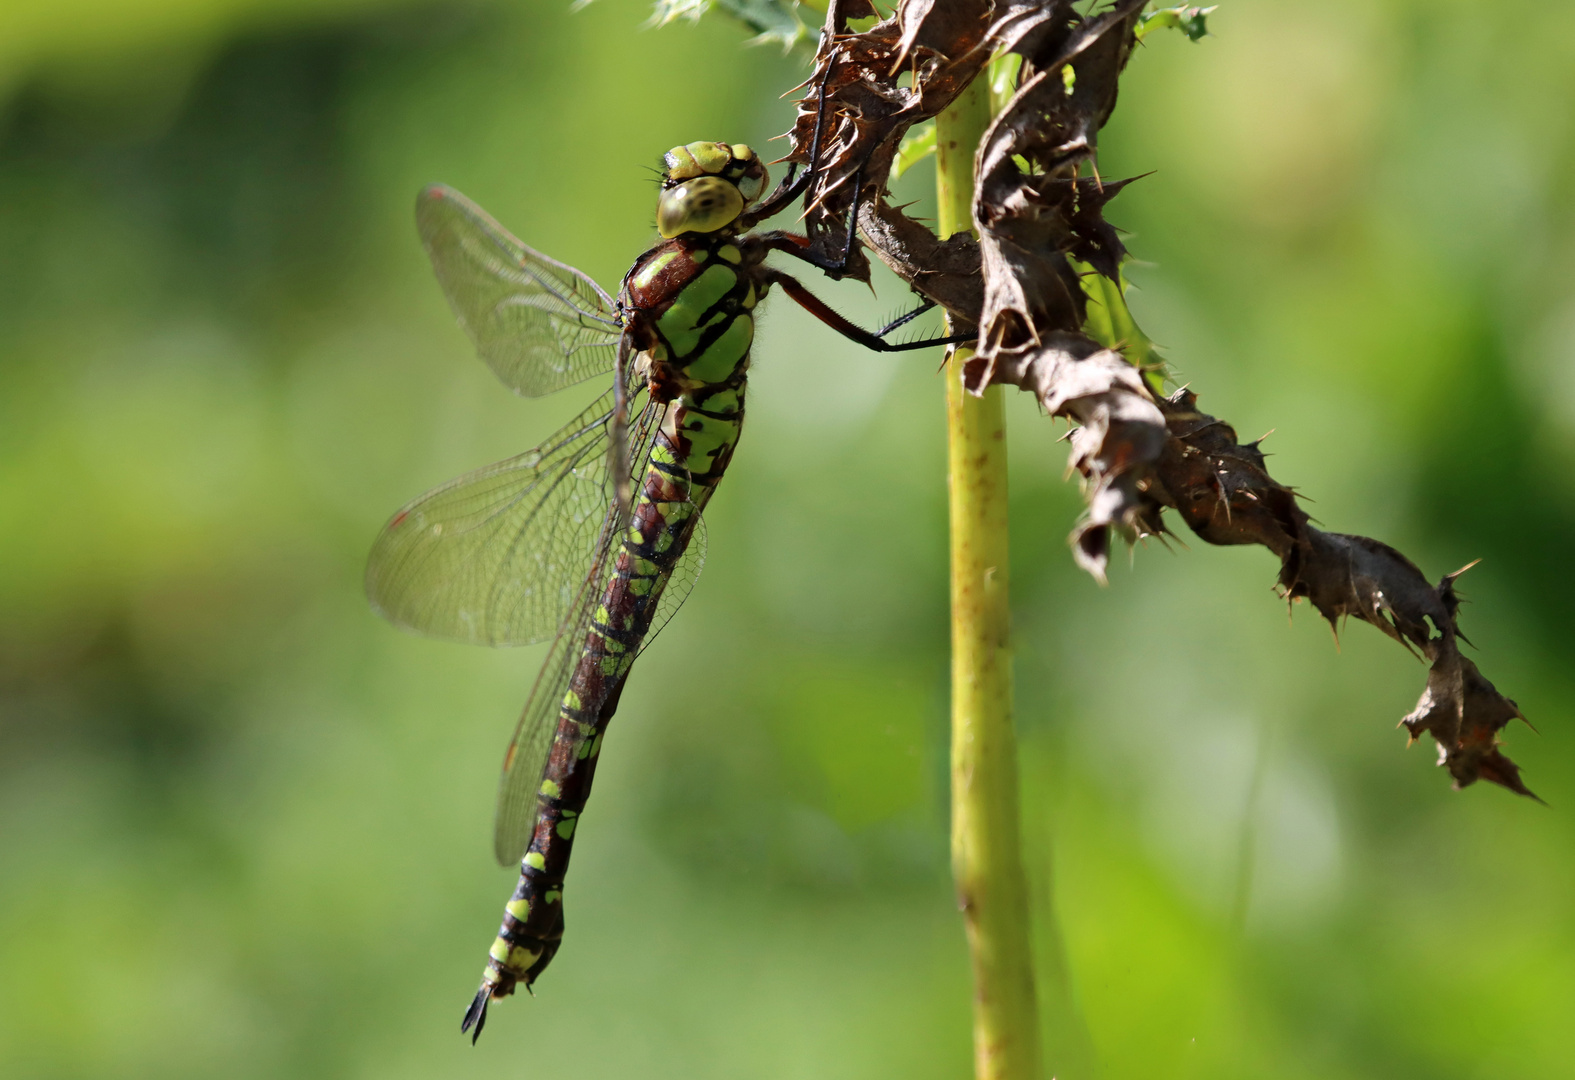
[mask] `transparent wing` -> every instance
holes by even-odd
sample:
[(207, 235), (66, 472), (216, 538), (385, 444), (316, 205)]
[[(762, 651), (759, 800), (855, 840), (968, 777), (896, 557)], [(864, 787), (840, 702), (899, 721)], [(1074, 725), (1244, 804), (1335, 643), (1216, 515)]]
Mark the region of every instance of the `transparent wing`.
[(703, 517), (698, 517), (689, 541), (658, 601), (658, 605), (650, 627), (637, 655), (641, 655), (687, 599), (704, 565), (707, 545), (706, 527)]
[[(495, 822), (495, 856), (501, 865), (512, 865), (522, 858), (534, 829), (537, 806), (536, 796), (546, 759), (551, 750), (561, 701), (581, 654), (590, 624), (590, 617), (605, 585), (600, 575), (588, 593), (589, 601), (578, 606), (572, 624), (556, 639), (541, 670), (508, 749), (500, 781)], [(660, 601), (651, 627), (641, 647), (641, 654), (687, 598), (705, 560), (706, 536), (703, 520), (697, 520), (693, 535)]]
[(533, 687), (506, 752), (499, 784), (495, 816), (494, 855), (500, 865), (512, 865), (522, 859), (533, 832), (537, 807), (537, 789), (552, 745), (561, 701), (583, 649), (599, 584), (588, 580), (586, 592), (592, 602), (579, 605), (554, 642)]
[(396, 625), (442, 639), (499, 646), (537, 643), (558, 632), (589, 571), (613, 493), (608, 473), (607, 428), (613, 402), (610, 390), (542, 445), (526, 453), (467, 474), (419, 497), (394, 515), (372, 547), (365, 584), (373, 608)]
[(417, 226), (441, 285), (458, 320), (485, 361), (505, 385), (525, 396), (541, 396), (612, 369), (620, 328), (613, 301), (588, 275), (528, 248), (466, 197), (441, 184), (424, 189), (417, 203)]
[[(495, 857), (504, 866), (521, 860), (534, 828), (537, 790), (543, 767), (552, 746), (561, 700), (583, 651), (592, 613), (601, 599), (619, 538), (616, 532), (617, 507), (608, 501), (598, 528), (593, 551), (557, 630), (557, 635), (539, 673), (507, 749), (499, 785), (495, 819)], [(666, 407), (652, 402), (639, 413), (630, 427), (631, 473), (637, 479), (643, 476)], [(663, 602), (659, 600), (658, 617), (662, 618)]]

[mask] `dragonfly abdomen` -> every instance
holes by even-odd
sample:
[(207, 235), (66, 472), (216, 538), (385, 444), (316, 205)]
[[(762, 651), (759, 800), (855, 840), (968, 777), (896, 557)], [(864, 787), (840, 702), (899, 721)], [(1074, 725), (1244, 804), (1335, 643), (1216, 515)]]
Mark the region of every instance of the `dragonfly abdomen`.
[(537, 794), (536, 821), (517, 884), (489, 957), (481, 987), (466, 1017), (465, 1028), (483, 1023), (489, 999), (509, 995), (521, 981), (528, 988), (552, 960), (563, 935), (562, 892), (579, 817), (587, 802), (603, 736), (664, 591), (692, 536), (700, 514), (726, 469), (742, 427), (747, 347), (736, 359), (733, 374), (724, 382), (683, 393), (670, 406), (652, 449), (620, 550), (586, 633), (582, 652), (560, 704), (557, 728)]

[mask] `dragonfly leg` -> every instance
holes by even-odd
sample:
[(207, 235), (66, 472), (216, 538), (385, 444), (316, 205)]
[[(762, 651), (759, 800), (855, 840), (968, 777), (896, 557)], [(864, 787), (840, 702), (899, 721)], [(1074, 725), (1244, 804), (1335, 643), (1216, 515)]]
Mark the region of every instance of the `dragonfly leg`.
[(885, 338), (888, 334), (909, 322), (920, 315), (936, 306), (936, 301), (924, 296), (920, 305), (912, 310), (902, 315), (875, 333), (877, 337)]
[(812, 249), (810, 239), (803, 235), (777, 230), (759, 234), (758, 238), (768, 249), (779, 251), (814, 266), (835, 279), (846, 273), (856, 239), (858, 210), (863, 188), (863, 165), (853, 175), (854, 198), (849, 211), (843, 248), (839, 256), (833, 259), (819, 254)]
[[(797, 175), (798, 163), (790, 163), (783, 180), (776, 191), (760, 206), (745, 216), (743, 227), (747, 229), (757, 223), (768, 219), (784, 209), (804, 191), (819, 170), (819, 162), (824, 123), (826, 96), (826, 80), (823, 76), (817, 91), (816, 119), (811, 142), (810, 162), (802, 175)], [(828, 66), (826, 76), (830, 75), (832, 69)]]
[(792, 276), (770, 268), (763, 268), (762, 277), (766, 283), (780, 286), (790, 297), (808, 312), (845, 337), (875, 351), (884, 352), (908, 351), (938, 345), (973, 341), (977, 336), (976, 330), (940, 337), (900, 343), (887, 342), (883, 336), (934, 305), (930, 302), (900, 318), (877, 333), (861, 328), (833, 309)]
[(807, 187), (814, 174), (813, 166), (800, 175), (795, 176), (798, 167), (797, 163), (792, 163), (777, 190), (761, 205), (744, 216), (740, 223), (742, 228), (748, 229), (758, 222), (766, 220), (780, 212), (798, 197)]

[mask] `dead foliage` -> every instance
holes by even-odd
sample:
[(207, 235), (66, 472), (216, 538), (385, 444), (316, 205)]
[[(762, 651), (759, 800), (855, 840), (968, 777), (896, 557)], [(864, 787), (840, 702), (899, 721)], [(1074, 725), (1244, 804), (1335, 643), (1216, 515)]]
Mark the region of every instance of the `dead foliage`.
[[(1458, 788), (1483, 779), (1528, 796), (1517, 767), (1498, 749), (1498, 733), (1521, 712), (1459, 652), (1457, 571), (1434, 585), (1401, 552), (1370, 538), (1322, 531), (1312, 525), (1293, 491), (1271, 478), (1256, 443), (1241, 444), (1230, 425), (1198, 410), (1190, 390), (1160, 395), (1156, 376), (1083, 334), (1088, 301), (1079, 273), (1098, 273), (1119, 287), (1124, 248), (1103, 207), (1128, 181), (1104, 182), (1096, 170), (1097, 135), (1116, 104), (1119, 78), (1136, 42), (1143, 0), (1118, 0), (1097, 13), (1080, 14), (1068, 0), (905, 0), (894, 16), (856, 34), (847, 21), (872, 15), (866, 0), (834, 0), (794, 130), (792, 160), (810, 163), (817, 112), (824, 113), (818, 171), (805, 198), (811, 235), (824, 253), (840, 251), (855, 187), (863, 191), (858, 224), (871, 248), (918, 291), (940, 303), (956, 321), (979, 326), (979, 349), (963, 370), (965, 385), (976, 394), (989, 385), (1014, 385), (1034, 394), (1048, 413), (1072, 420), (1070, 464), (1083, 478), (1087, 509), (1070, 538), (1077, 563), (1103, 582), (1112, 532), (1130, 539), (1165, 534), (1164, 510), (1177, 512), (1194, 534), (1212, 545), (1263, 544), (1282, 560), (1277, 587), (1290, 603), (1305, 598), (1335, 627), (1350, 616), (1372, 624), (1429, 664), (1427, 689), (1403, 723), (1413, 738), (1429, 732)], [(974, 218), (978, 237), (939, 238), (883, 199), (884, 181), (903, 131), (948, 105), (998, 52), (1016, 52), (1023, 60), (1015, 92), (987, 131), (976, 156)], [(1203, 12), (1187, 9), (1200, 31)]]
[(1308, 599), (1337, 633), (1340, 619), (1354, 617), (1369, 623), (1430, 663), (1427, 686), (1415, 709), (1402, 722), (1414, 739), (1426, 731), (1438, 742), (1439, 764), (1447, 768), (1460, 788), (1482, 778), (1528, 796), (1517, 767), (1498, 750), (1497, 735), (1513, 718), (1523, 718), (1515, 702), (1503, 696), (1459, 650), (1457, 579), (1468, 567), (1445, 576), (1434, 587), (1418, 567), (1396, 549), (1369, 537), (1325, 532), (1311, 525), (1294, 492), (1269, 476), (1258, 443), (1240, 444), (1231, 425), (1196, 409), (1196, 395), (1183, 388), (1159, 402), (1169, 435), (1154, 466), (1139, 483), (1145, 496), (1179, 513), (1196, 535), (1212, 544), (1262, 544), (1282, 559), (1277, 587), (1288, 600)]
[[(991, 55), (985, 38), (991, 6), (989, 0), (906, 0), (894, 15), (859, 33), (849, 31), (848, 21), (876, 17), (869, 0), (831, 0), (809, 85), (812, 91), (800, 101), (786, 161), (817, 166), (806, 200), (805, 228), (817, 253), (829, 256), (841, 253), (846, 235), (846, 221), (857, 191), (871, 199), (882, 189), (901, 138), (911, 125), (938, 115), (977, 75)], [(857, 250), (847, 274), (867, 281), (869, 267)]]

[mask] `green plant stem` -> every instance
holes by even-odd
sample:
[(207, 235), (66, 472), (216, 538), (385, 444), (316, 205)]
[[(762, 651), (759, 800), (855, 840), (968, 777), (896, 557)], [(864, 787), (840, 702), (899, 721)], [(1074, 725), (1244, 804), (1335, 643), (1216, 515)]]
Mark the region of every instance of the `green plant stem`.
[[(1021, 854), (1017, 764), (1012, 708), (1007, 526), (1007, 474), (1003, 399), (998, 386), (975, 398), (962, 388), (961, 369), (970, 352), (959, 348), (949, 362), (946, 379), (949, 461), (952, 641), (952, 864), (973, 963), (975, 1068), (977, 1080), (1040, 1080), (1040, 1049), (1027, 885)], [(981, 77), (937, 121), (938, 226), (943, 237), (970, 228), (974, 152), (991, 116), (987, 85)]]

